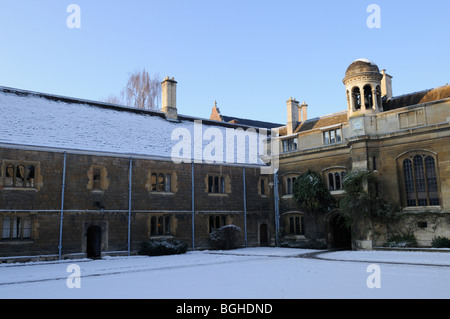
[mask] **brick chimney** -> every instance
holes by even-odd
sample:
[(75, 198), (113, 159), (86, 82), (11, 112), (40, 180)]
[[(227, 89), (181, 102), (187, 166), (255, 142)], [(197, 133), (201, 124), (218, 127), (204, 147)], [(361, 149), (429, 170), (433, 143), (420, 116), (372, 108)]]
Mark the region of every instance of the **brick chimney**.
[(392, 76), (391, 76), (388, 74), (387, 74), (385, 69), (381, 70), (381, 72), (383, 76), (381, 80), (381, 95), (382, 97), (386, 97), (386, 99), (389, 99), (393, 97), (392, 84)]
[(301, 113), (301, 122), (305, 122), (307, 119), (307, 110), (308, 104), (307, 106), (306, 102), (303, 102), (300, 107)]
[(161, 98), (162, 102), (162, 106), (161, 110), (165, 113), (167, 119), (172, 119), (176, 120), (177, 118), (176, 94), (176, 89), (177, 83), (172, 76), (172, 78), (166, 77), (161, 84), (162, 90)]

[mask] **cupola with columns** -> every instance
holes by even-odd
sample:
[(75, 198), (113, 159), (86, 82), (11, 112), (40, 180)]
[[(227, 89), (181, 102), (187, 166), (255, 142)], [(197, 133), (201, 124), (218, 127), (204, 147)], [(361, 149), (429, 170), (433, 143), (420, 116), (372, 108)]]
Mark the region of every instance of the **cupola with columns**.
[(382, 83), (383, 75), (376, 64), (369, 60), (365, 59), (358, 59), (351, 63), (346, 72), (343, 80), (346, 90), (348, 109), (348, 118), (368, 114), (375, 114), (382, 111)]

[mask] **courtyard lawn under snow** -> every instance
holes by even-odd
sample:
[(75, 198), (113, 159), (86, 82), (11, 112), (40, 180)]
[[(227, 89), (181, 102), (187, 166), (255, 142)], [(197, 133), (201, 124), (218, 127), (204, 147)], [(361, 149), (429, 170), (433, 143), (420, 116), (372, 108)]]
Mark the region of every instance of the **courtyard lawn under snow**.
[[(59, 262), (41, 262), (21, 264), (0, 264), (0, 298), (54, 298), (58, 299), (75, 298), (118, 298), (122, 299), (135, 298), (158, 299), (288, 299), (311, 298), (450, 298), (450, 253), (441, 252), (345, 251), (322, 253), (313, 258), (305, 258), (300, 256), (318, 251), (311, 250), (282, 248), (245, 248), (227, 251), (197, 251), (179, 255), (152, 257), (141, 256), (121, 257), (106, 257), (100, 260), (67, 260)], [(67, 267), (74, 264), (79, 266), (81, 276), (79, 280), (80, 288), (68, 288), (67, 283), (75, 283), (74, 270)], [(368, 288), (368, 281), (372, 282), (375, 275), (380, 288)], [(372, 269), (369, 265), (378, 265), (378, 273)]]

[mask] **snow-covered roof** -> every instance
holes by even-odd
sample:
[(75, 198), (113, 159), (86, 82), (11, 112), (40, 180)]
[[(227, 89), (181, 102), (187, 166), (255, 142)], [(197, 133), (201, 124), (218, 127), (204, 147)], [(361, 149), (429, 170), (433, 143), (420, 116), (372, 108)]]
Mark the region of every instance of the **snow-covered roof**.
[(376, 64), (372, 61), (368, 59), (364, 58), (361, 58), (354, 61), (354, 62), (358, 61), (368, 63), (373, 65), (376, 66)]
[[(243, 159), (233, 155), (234, 162), (225, 154), (244, 149), (248, 152), (254, 146), (252, 138), (258, 137), (257, 130), (233, 124), (216, 122), (203, 119), (179, 115), (178, 121), (166, 120), (164, 113), (159, 111), (146, 111), (104, 103), (8, 88), (0, 86), (0, 113), (1, 117), (0, 134), (0, 144), (17, 146), (54, 148), (71, 151), (83, 151), (169, 158), (174, 158), (174, 150), (178, 150), (176, 158), (181, 156), (185, 161), (207, 159), (211, 162), (220, 162), (220, 154), (224, 162), (262, 165), (258, 158), (247, 156)], [(240, 137), (252, 136), (231, 144), (227, 137), (232, 132)], [(220, 151), (220, 139), (223, 146)]]

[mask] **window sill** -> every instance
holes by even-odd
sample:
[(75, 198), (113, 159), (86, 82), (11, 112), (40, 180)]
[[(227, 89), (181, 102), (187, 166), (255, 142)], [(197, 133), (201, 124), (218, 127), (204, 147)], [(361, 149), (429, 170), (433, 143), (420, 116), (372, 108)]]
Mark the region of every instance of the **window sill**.
[(168, 239), (172, 239), (175, 237), (172, 235), (151, 235), (149, 239), (152, 240)]
[(334, 195), (340, 195), (345, 194), (345, 190), (333, 190), (329, 192), (331, 193), (329, 194)]
[[(27, 187), (29, 188), (25, 187), (11, 187), (7, 186), (9, 187), (3, 187), (3, 190), (14, 191), (32, 191), (37, 192), (37, 189), (35, 188)], [(1, 191), (1, 187), (0, 189)]]
[(282, 197), (280, 198), (285, 199), (292, 199), (293, 198), (293, 194), (290, 194), (286, 195), (282, 195)]
[(442, 210), (442, 207), (440, 206), (413, 206), (409, 207), (405, 207), (401, 210), (404, 212), (409, 212), (413, 213), (416, 212), (421, 213), (425, 211), (426, 212), (438, 212)]
[(229, 195), (226, 193), (208, 193), (208, 196), (212, 196), (215, 197), (213, 196), (222, 197), (226, 197)]
[(15, 245), (30, 244), (34, 244), (34, 241), (30, 239), (22, 239), (24, 240), (18, 239), (1, 239), (0, 241), (0, 245)]
[(172, 192), (165, 192), (151, 191), (150, 194), (161, 195), (163, 195), (170, 196), (175, 194)]

